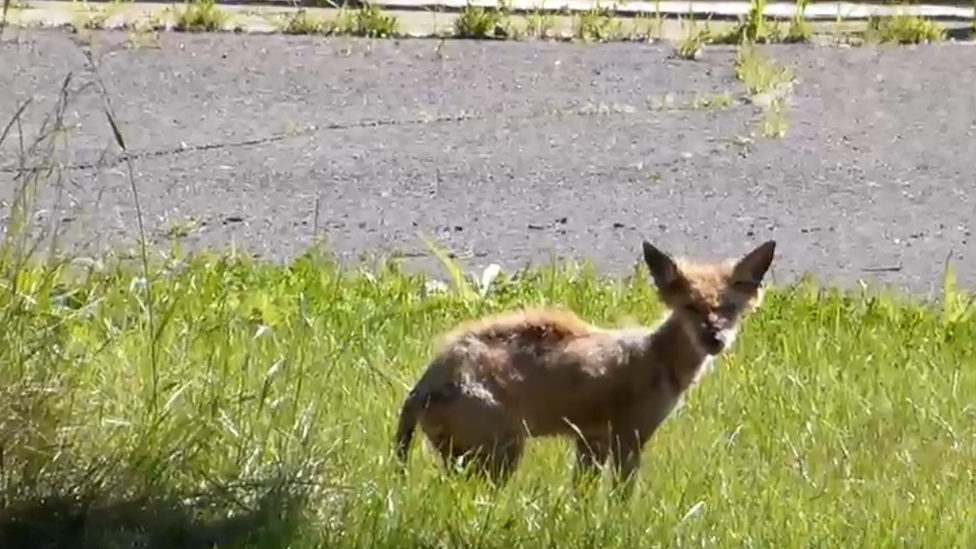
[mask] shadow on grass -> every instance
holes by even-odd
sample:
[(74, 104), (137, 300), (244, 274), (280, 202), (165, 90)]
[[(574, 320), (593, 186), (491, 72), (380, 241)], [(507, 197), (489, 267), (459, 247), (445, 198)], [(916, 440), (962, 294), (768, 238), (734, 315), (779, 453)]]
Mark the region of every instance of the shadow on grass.
[(156, 549), (186, 548), (195, 549), (254, 547), (285, 547), (293, 536), (306, 499), (301, 491), (287, 488), (287, 483), (275, 486), (250, 490), (255, 503), (246, 505), (223, 490), (215, 490), (210, 494), (189, 498), (161, 494), (128, 496), (91, 493), (76, 496), (62, 494), (31, 498), (0, 509), (0, 547), (7, 549), (98, 549), (129, 547)]
[[(0, 549), (228, 548), (287, 546), (297, 537), (314, 484), (297, 480), (307, 470), (308, 460), (296, 459), (266, 466), (260, 473), (250, 471), (246, 482), (232, 472), (232, 480), (223, 483), (213, 480), (220, 473), (201, 471), (190, 461), (194, 455), (205, 455), (219, 450), (209, 445), (198, 414), (189, 413), (177, 421), (156, 406), (158, 358), (155, 341), (150, 345), (153, 401), (148, 414), (135, 423), (138, 434), (127, 441), (111, 435), (95, 440), (79, 436), (78, 421), (88, 428), (104, 419), (87, 407), (86, 394), (76, 399), (71, 389), (84, 369), (68, 350), (72, 339), (64, 315), (78, 314), (84, 298), (77, 307), (59, 307), (58, 273), (69, 261), (55, 253), (62, 226), (36, 227), (37, 197), (41, 188), (53, 188), (59, 208), (66, 171), (60, 158), (71, 125), (64, 120), (77, 96), (93, 90), (103, 99), (103, 111), (125, 163), (140, 220), (139, 231), (143, 276), (150, 277), (142, 218), (131, 161), (91, 50), (82, 49), (89, 63), (81, 72), (81, 83), (72, 71), (65, 76), (52, 111), (32, 122), (24, 119), (33, 99), (24, 100), (10, 119), (0, 124), (0, 147), (17, 148), (16, 163), (5, 167), (13, 180), (0, 180), (0, 191), (10, 191), (9, 210), (0, 220), (0, 492)], [(159, 334), (150, 281), (146, 305), (151, 334)], [(46, 255), (46, 269), (29, 270), (30, 263)], [(10, 0), (2, 0), (3, 16), (10, 7)], [(162, 436), (158, 433), (164, 423), (171, 429)]]

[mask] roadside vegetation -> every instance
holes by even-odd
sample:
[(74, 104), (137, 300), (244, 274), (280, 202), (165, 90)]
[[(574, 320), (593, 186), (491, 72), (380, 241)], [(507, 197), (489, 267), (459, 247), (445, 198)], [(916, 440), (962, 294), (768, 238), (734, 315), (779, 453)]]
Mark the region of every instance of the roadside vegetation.
[[(881, 43), (916, 44), (945, 40), (948, 34), (944, 25), (921, 17), (903, 14), (887, 17), (877, 17), (856, 25), (845, 22), (839, 13), (832, 28), (807, 21), (803, 16), (810, 0), (796, 0), (795, 13), (786, 20), (774, 20), (764, 15), (766, 0), (752, 0), (749, 13), (736, 22), (700, 20), (691, 13), (677, 18), (661, 13), (659, 1), (655, 12), (635, 16), (618, 13), (614, 2), (599, 3), (592, 9), (572, 14), (545, 6), (530, 12), (515, 12), (508, 1), (502, 0), (494, 8), (469, 3), (456, 15), (437, 12), (431, 15), (450, 21), (448, 28), (435, 31), (434, 36), (468, 39), (555, 39), (587, 42), (632, 41), (673, 41), (676, 45), (676, 56), (686, 59), (700, 59), (703, 50), (698, 46), (719, 45), (797, 43), (812, 42), (857, 45)], [(355, 4), (306, 1), (291, 9), (276, 9), (273, 15), (254, 9), (232, 10), (211, 0), (188, 0), (147, 16), (150, 21), (133, 21), (121, 12), (138, 5), (129, 0), (113, 0), (107, 3), (89, 3), (84, 0), (71, 0), (75, 16), (69, 26), (77, 30), (93, 30), (121, 27), (128, 28), (149, 26), (187, 32), (241, 31), (247, 28), (246, 17), (255, 15), (281, 32), (292, 34), (346, 35), (379, 38), (404, 37), (404, 32), (397, 17), (368, 2)], [(4, 14), (15, 14), (31, 9), (29, 3), (6, 0)], [(684, 36), (675, 36), (675, 26), (683, 32)]]
[(220, 9), (214, 0), (196, 0), (187, 4), (185, 8), (176, 10), (174, 30), (184, 32), (215, 32), (223, 29), (228, 17), (227, 13)]
[(469, 2), (454, 21), (453, 29), (455, 37), (462, 38), (480, 39), (495, 38), (507, 38), (511, 31), (507, 4), (501, 1), (498, 9), (488, 9), (473, 5)]

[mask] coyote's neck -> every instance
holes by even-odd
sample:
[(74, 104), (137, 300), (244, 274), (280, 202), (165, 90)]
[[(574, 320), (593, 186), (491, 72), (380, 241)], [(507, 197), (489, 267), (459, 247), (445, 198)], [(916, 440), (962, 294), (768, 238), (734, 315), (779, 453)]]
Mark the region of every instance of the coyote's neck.
[(712, 359), (700, 346), (699, 342), (689, 335), (675, 315), (670, 312), (657, 328), (652, 331), (645, 339), (643, 353), (645, 359), (653, 364), (652, 368), (662, 368), (669, 379), (675, 384), (679, 390), (683, 391), (696, 382), (703, 370)]

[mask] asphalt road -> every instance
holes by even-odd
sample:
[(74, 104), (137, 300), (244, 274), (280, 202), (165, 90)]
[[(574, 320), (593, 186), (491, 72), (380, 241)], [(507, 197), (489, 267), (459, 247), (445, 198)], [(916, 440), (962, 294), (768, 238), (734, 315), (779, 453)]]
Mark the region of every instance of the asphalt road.
[[(668, 59), (668, 46), (447, 41), (415, 40), (397, 41), (237, 35), (163, 35), (161, 47), (108, 51), (126, 37), (121, 33), (94, 34), (100, 71), (131, 153), (147, 229), (161, 246), (184, 232), (186, 248), (231, 246), (280, 261), (301, 252), (318, 236), (327, 238), (332, 249), (354, 262), (360, 252), (407, 254), (407, 266), (437, 267), (417, 233), (423, 232), (454, 252), (472, 270), (495, 261), (510, 268), (559, 256), (588, 257), (605, 270), (624, 272), (633, 268), (643, 236), (676, 253), (718, 257), (742, 253), (768, 237), (779, 240), (774, 279), (783, 284), (807, 272), (827, 283), (879, 282), (926, 294), (939, 287), (945, 256), (952, 250), (961, 284), (976, 287), (976, 177), (976, 58), (971, 45), (837, 49), (779, 46), (766, 50), (777, 62), (794, 67), (798, 75), (784, 139), (741, 139), (757, 129), (756, 108), (743, 100), (743, 88), (734, 80), (731, 50), (709, 51), (699, 63)], [(73, 249), (85, 254), (135, 242), (135, 210), (129, 181), (101, 109), (101, 97), (91, 88), (75, 95), (66, 119), (73, 129), (61, 158), (70, 166), (61, 185), (49, 185), (42, 200), (62, 202), (39, 213), (39, 220), (63, 219)], [(76, 70), (75, 87), (93, 78), (84, 73), (84, 58), (66, 34), (58, 31), (20, 31), (18, 43), (8, 29), (0, 60), (0, 115), (7, 121), (20, 101), (34, 97), (23, 131), (30, 133), (53, 105), (66, 72)], [(18, 154), (15, 139), (0, 147), (0, 191), (8, 203)], [(693, 97), (729, 91), (735, 101), (729, 109), (694, 108)], [(675, 98), (672, 107), (659, 108), (665, 93)]]

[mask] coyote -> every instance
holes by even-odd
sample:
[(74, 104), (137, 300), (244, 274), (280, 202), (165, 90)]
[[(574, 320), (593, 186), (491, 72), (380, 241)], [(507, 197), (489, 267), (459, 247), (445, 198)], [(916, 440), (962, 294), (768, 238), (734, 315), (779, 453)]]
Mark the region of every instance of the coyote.
[(713, 358), (732, 346), (740, 321), (763, 301), (763, 280), (774, 258), (775, 241), (767, 241), (737, 261), (705, 263), (676, 259), (643, 241), (643, 259), (651, 274), (658, 295), (669, 311), (656, 327), (610, 329), (590, 325), (571, 312), (552, 308), (527, 309), (466, 322), (447, 335), (445, 343), (403, 403), (395, 438), (396, 454), (402, 472), (417, 423), (448, 467), (459, 458), (498, 487), (505, 483), (518, 466), (528, 437), (566, 436), (575, 441), (576, 462), (572, 482), (599, 471), (609, 457), (613, 468), (613, 489), (626, 499), (631, 493), (644, 446), (691, 386), (696, 383)]

